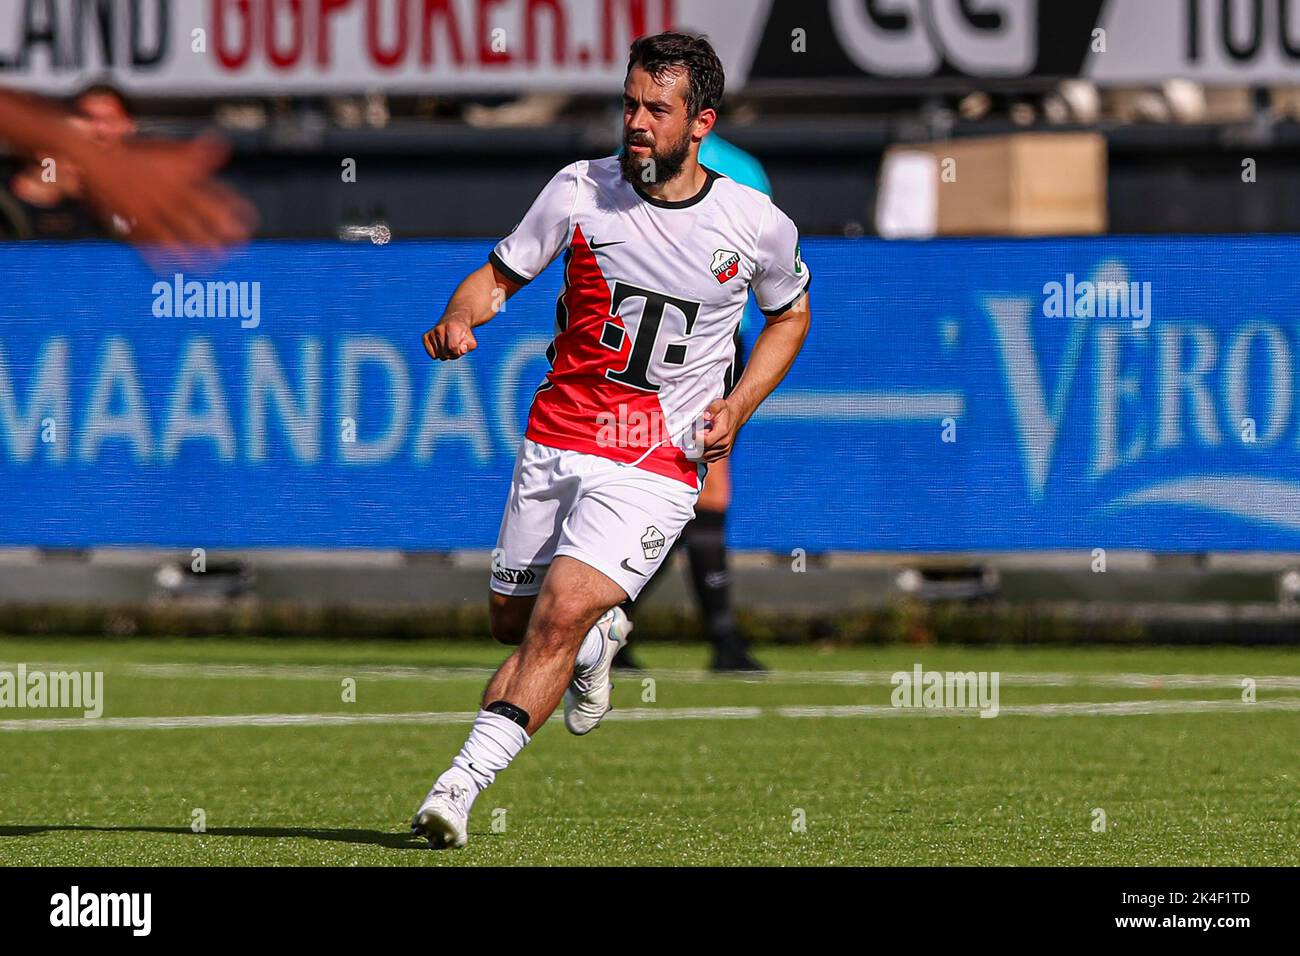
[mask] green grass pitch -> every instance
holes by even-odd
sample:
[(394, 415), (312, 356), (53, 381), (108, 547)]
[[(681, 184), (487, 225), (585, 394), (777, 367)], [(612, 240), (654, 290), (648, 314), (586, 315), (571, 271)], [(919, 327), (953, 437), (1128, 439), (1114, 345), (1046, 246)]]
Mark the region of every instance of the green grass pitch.
[[(762, 648), (774, 676), (756, 680), (718, 679), (701, 672), (703, 648), (649, 644), (636, 647), (650, 672), (617, 678), (615, 718), (580, 740), (552, 721), (475, 805), (468, 848), (434, 853), (408, 835), (407, 821), (432, 781), (460, 746), (487, 675), (506, 652), (492, 644), (21, 639), (0, 639), (0, 669), (103, 671), (105, 711), (97, 722), (67, 711), (0, 708), (0, 863), (8, 865), (419, 865), (571, 864), (940, 865), (1295, 865), (1300, 862), (1300, 649)], [(929, 670), (1000, 672), (1000, 716), (892, 710), (888, 674), (918, 664)], [(1242, 677), (1256, 680), (1256, 703), (1242, 702)], [(355, 680), (355, 703), (343, 700), (346, 679)]]

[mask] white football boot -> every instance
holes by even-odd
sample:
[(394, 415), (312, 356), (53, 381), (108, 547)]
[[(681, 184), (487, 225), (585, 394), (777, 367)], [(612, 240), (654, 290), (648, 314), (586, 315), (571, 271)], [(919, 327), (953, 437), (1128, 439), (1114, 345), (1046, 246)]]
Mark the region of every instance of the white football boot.
[(432, 849), (459, 848), (466, 844), (468, 836), (468, 822), (472, 791), (468, 787), (453, 781), (444, 782), (440, 779), (426, 797), (412, 821), (411, 828), (413, 835), (424, 835)]
[(611, 708), (610, 698), (613, 685), (610, 676), (612, 661), (627, 640), (633, 626), (621, 608), (615, 605), (595, 623), (604, 637), (601, 658), (597, 664), (581, 672), (576, 671), (564, 695), (564, 718), (567, 729), (575, 735), (585, 735), (595, 728)]

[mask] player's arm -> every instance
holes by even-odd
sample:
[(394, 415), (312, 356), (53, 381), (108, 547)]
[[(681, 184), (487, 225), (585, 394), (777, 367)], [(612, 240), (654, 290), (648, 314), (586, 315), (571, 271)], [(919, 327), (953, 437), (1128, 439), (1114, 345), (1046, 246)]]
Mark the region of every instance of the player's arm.
[(569, 240), (572, 211), (576, 200), (577, 163), (558, 172), (542, 190), (515, 229), (495, 246), (486, 264), (465, 278), (454, 293), (440, 321), (424, 335), (424, 346), (430, 357), (441, 361), (459, 359), (477, 346), (472, 330), (491, 319), (510, 296), (539, 275), (559, 253)]
[(425, 333), (423, 340), (424, 346), (431, 358), (441, 361), (457, 359), (474, 349), (477, 344), (473, 329), (489, 321), (521, 286), (507, 277), (492, 264), (488, 263), (471, 273), (462, 281), (453, 294), (439, 322)]
[(793, 222), (775, 206), (770, 206), (760, 229), (755, 250), (756, 271), (751, 286), (757, 302), (767, 321), (756, 340), (742, 375), (727, 398), (714, 401), (704, 413), (707, 421), (702, 460), (711, 463), (729, 455), (737, 433), (789, 371), (807, 336), (810, 324), (808, 297), (811, 275), (801, 259), (798, 232)]
[(712, 403), (703, 415), (710, 423), (704, 439), (703, 462), (714, 462), (729, 455), (739, 430), (785, 377), (802, 347), (810, 327), (809, 297), (806, 290), (790, 307), (776, 315), (768, 315), (766, 323), (755, 341), (741, 377), (728, 397)]
[(50, 101), (27, 94), (0, 89), (0, 139), (15, 149), (29, 156), (36, 156), (43, 153), (69, 154), (81, 138), (70, 122), (67, 112)]
[(36, 158), (51, 157), (73, 163), (82, 170), (87, 200), (106, 221), (115, 214), (130, 225), (129, 239), (134, 242), (173, 248), (186, 247), (210, 248), (246, 239), (255, 219), (251, 206), (234, 192), (211, 178), (225, 161), (229, 151), (215, 140), (201, 139), (183, 143), (137, 140), (116, 144), (98, 144), (77, 128), (64, 108), (41, 97), (0, 89), (0, 139), (20, 152)]

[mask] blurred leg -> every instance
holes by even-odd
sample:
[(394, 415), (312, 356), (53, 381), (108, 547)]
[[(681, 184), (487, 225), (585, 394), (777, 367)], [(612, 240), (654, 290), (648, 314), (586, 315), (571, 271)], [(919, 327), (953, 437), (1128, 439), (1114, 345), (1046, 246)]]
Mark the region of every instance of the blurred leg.
[[(721, 670), (754, 670), (762, 668), (750, 655), (746, 640), (737, 632), (730, 602), (730, 576), (727, 568), (725, 538), (725, 517), (730, 498), (729, 458), (711, 465), (695, 509), (695, 516), (672, 548), (685, 547), (688, 555), (691, 582), (713, 652), (712, 667)], [(642, 589), (636, 603), (629, 601), (623, 604), (624, 611), (633, 619), (635, 606), (656, 587), (661, 575), (657, 575)], [(626, 669), (638, 667), (626, 646), (615, 659), (615, 666)], [(671, 563), (673, 551), (661, 566), (661, 571)]]
[(697, 514), (703, 510), (725, 513), (729, 508), (731, 493), (731, 487), (729, 470), (730, 458), (725, 458), (710, 465), (696, 505)]
[(696, 509), (696, 516), (684, 533), (690, 568), (691, 581), (713, 650), (712, 667), (718, 670), (752, 670), (760, 668), (750, 655), (746, 643), (737, 630), (730, 602), (730, 575), (728, 570), (725, 540), (725, 521), (731, 490), (728, 458), (710, 466)]

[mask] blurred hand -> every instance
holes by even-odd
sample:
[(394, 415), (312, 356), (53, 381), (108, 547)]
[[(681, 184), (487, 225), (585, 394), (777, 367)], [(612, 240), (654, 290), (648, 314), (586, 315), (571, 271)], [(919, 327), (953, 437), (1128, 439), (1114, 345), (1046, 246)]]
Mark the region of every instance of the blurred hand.
[(117, 228), (113, 231), (134, 244), (159, 247), (164, 252), (184, 254), (191, 250), (210, 253), (226, 246), (242, 243), (249, 237), (257, 218), (252, 206), (239, 194), (212, 178), (229, 156), (228, 146), (210, 137), (186, 142), (139, 140), (100, 145), (80, 161), (86, 201), (110, 224), (126, 226), (125, 232)]
[(461, 316), (447, 317), (425, 333), (423, 343), (426, 351), (431, 358), (441, 361), (457, 359), (476, 348), (477, 344), (470, 322)]

